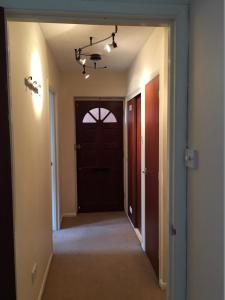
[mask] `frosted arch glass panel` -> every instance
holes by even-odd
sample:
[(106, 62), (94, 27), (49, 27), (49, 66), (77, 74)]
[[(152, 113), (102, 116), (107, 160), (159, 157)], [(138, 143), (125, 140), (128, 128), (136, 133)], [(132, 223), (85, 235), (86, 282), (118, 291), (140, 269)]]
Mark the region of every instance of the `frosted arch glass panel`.
[(88, 113), (84, 116), (83, 121), (83, 123), (96, 123), (96, 120)]
[(115, 118), (114, 114), (107, 109), (103, 108), (95, 108), (93, 109), (92, 109), (88, 112), (85, 115), (82, 122), (85, 123), (95, 123), (98, 121), (105, 123), (117, 123), (116, 116)]
[(117, 121), (115, 117), (112, 113), (110, 113), (103, 122), (104, 123), (117, 123)]
[(99, 117), (99, 108), (95, 108), (89, 111), (93, 116), (94, 116), (96, 120), (97, 120), (101, 119)]
[(110, 111), (108, 109), (102, 108), (100, 110), (100, 119), (103, 120)]

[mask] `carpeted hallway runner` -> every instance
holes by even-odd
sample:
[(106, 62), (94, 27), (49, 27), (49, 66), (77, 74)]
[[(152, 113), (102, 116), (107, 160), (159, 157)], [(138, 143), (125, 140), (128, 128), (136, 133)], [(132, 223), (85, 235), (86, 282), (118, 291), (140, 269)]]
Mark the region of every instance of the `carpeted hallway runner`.
[(158, 288), (157, 281), (150, 263), (146, 255), (141, 249), (140, 244), (125, 214), (121, 212), (115, 212), (111, 213), (100, 213), (80, 214), (76, 217), (64, 218), (63, 223), (62, 230), (54, 234), (54, 256), (50, 269), (44, 293), (43, 300), (165, 300), (167, 295)]

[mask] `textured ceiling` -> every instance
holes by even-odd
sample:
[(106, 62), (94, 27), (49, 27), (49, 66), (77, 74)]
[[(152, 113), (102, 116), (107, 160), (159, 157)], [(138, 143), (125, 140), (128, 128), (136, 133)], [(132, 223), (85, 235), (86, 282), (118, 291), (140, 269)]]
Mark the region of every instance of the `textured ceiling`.
[[(89, 43), (89, 37), (91, 36), (96, 40), (101, 39), (111, 34), (114, 30), (114, 26), (90, 25), (63, 24), (41, 23), (40, 25), (44, 35), (53, 54), (59, 67), (63, 71), (72, 71), (81, 67), (75, 62), (74, 49), (79, 48)], [(111, 40), (90, 48), (84, 52), (98, 53), (102, 55), (102, 65), (106, 65), (112, 70), (123, 71), (128, 69), (135, 57), (142, 47), (150, 35), (154, 27), (119, 26), (117, 35), (116, 36), (116, 41), (119, 46), (110, 53), (107, 53), (104, 48), (105, 44), (110, 42)]]

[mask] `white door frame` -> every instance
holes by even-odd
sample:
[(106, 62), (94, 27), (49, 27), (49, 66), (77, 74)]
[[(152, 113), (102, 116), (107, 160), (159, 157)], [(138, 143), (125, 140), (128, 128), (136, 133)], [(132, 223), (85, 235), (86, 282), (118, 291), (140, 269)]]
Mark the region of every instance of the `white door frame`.
[[(97, 0), (85, 2), (81, 1), (60, 2), (48, 1), (38, 5), (38, 8), (34, 9), (34, 4), (28, 1), (21, 4), (12, 0), (8, 0), (6, 10), (8, 19), (15, 20), (25, 21), (75, 23), (92, 24), (131, 25), (152, 25), (156, 26), (165, 25), (170, 26), (171, 30), (170, 64), (169, 109), (168, 117), (170, 126), (169, 131), (169, 147), (170, 151), (169, 164), (169, 223), (170, 227), (169, 238), (169, 285), (168, 300), (185, 300), (187, 280), (186, 272), (187, 266), (186, 260), (187, 236), (186, 213), (187, 215), (186, 200), (186, 170), (184, 162), (184, 150), (186, 146), (187, 136), (187, 111), (188, 55), (188, 5), (172, 5), (141, 3), (119, 3), (111, 2), (106, 4)], [(172, 235), (171, 225), (176, 228), (176, 236)]]
[[(51, 88), (49, 88), (49, 106), (50, 128), (50, 140), (51, 146), (50, 144), (51, 154), (51, 181), (52, 209), (52, 227), (53, 231), (56, 231), (60, 229), (60, 209), (59, 190), (58, 169), (58, 158), (57, 153), (58, 155), (57, 146), (58, 142), (57, 135), (57, 128), (56, 107), (56, 98), (55, 94)], [(55, 203), (53, 203), (53, 196), (55, 193)], [(54, 193), (53, 189), (55, 189)], [(54, 136), (51, 135), (53, 134)]]

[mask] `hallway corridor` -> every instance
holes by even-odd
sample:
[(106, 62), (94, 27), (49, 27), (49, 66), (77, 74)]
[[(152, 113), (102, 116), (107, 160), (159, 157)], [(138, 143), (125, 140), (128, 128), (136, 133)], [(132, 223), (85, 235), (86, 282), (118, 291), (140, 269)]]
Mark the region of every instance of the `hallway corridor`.
[(127, 218), (123, 212), (115, 212), (111, 213), (102, 213), (80, 214), (75, 218), (64, 218), (62, 230), (54, 234), (54, 255), (43, 296), (43, 300), (148, 300), (166, 300), (166, 295), (159, 288), (151, 266), (147, 257), (141, 249), (140, 244)]

